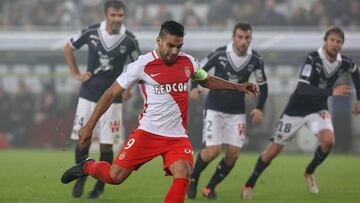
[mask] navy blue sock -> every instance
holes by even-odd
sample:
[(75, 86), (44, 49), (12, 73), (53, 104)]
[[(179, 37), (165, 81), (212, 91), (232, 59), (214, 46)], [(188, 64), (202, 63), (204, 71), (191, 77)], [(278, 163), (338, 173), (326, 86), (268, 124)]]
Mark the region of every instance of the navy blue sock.
[(79, 146), (80, 145), (76, 144), (75, 153), (75, 159), (76, 163), (79, 163), (87, 158), (88, 158), (89, 152), (89, 147), (91, 146), (89, 146), (84, 149), (80, 150)]
[(208, 163), (204, 162), (201, 158), (201, 157), (200, 153), (199, 153), (197, 158), (193, 172), (190, 177), (192, 179), (198, 180), (200, 175), (203, 170), (207, 167)]
[(227, 166), (223, 158), (219, 163), (214, 174), (210, 180), (207, 186), (207, 188), (214, 190), (216, 186), (217, 185), (227, 176), (233, 167), (234, 166)]
[(327, 157), (329, 153), (329, 152), (326, 153), (322, 151), (320, 146), (319, 145), (315, 152), (314, 158), (313, 159), (309, 164), (306, 169), (306, 173), (309, 174), (313, 174), (315, 170)]
[(263, 162), (260, 155), (256, 164), (251, 176), (250, 176), (245, 185), (247, 187), (252, 187), (252, 189), (255, 185), (257, 180), (261, 174), (268, 166), (271, 162), (267, 163)]

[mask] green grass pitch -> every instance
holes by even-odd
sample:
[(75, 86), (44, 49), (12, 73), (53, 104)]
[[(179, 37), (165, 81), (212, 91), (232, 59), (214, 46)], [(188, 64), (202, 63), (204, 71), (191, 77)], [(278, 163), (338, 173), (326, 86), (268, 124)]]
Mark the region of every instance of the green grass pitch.
[[(235, 202), (290, 203), (303, 202), (326, 203), (343, 203), (360, 202), (360, 157), (353, 155), (331, 155), (323, 165), (319, 167), (316, 174), (320, 190), (318, 195), (309, 194), (306, 189), (306, 185), (303, 175), (304, 167), (312, 157), (312, 154), (297, 155), (293, 154), (283, 154), (277, 158), (259, 180), (254, 192), (252, 200), (240, 200), (240, 189), (251, 172), (258, 155), (244, 153), (240, 157), (235, 167), (228, 177), (216, 188), (220, 199), (216, 202), (231, 203)], [(73, 164), (73, 151), (37, 150), (9, 150), (0, 152), (0, 203), (73, 203), (90, 202), (85, 198), (94, 185), (94, 180), (89, 178), (82, 198), (76, 199), (71, 198), (72, 183), (66, 185), (60, 184), (60, 177), (65, 170)], [(143, 166), (121, 185), (117, 186), (107, 186), (103, 198), (95, 202), (114, 203), (158, 203), (163, 202), (164, 197), (172, 181), (172, 177), (164, 177), (161, 158), (157, 158)], [(219, 159), (213, 162), (204, 172), (199, 183), (199, 191), (206, 185)], [(196, 200), (186, 200), (185, 203), (197, 203), (210, 202), (199, 195)]]

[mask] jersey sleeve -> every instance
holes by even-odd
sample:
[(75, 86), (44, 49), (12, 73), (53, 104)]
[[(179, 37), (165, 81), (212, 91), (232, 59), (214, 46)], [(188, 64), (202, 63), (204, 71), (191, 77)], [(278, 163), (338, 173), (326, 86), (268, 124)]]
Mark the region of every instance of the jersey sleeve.
[(214, 51), (212, 52), (205, 58), (201, 61), (201, 64), (200, 64), (203, 69), (207, 72), (211, 69), (216, 66), (217, 60), (218, 62), (216, 55), (217, 55), (216, 53), (218, 52)]
[(355, 63), (351, 63), (351, 69), (350, 67), (351, 77), (355, 88), (356, 94), (357, 101), (358, 100), (360, 100), (360, 73), (359, 68)]
[(80, 49), (83, 45), (87, 43), (89, 36), (89, 30), (90, 29), (86, 28), (81, 31), (80, 31), (74, 35), (74, 36), (70, 38), (70, 42), (69, 42), (71, 46), (75, 49)]
[(258, 98), (258, 102), (256, 108), (263, 110), (266, 100), (268, 96), (268, 90), (267, 79), (264, 68), (264, 64), (263, 59), (262, 57), (258, 57), (258, 62), (253, 72), (254, 72), (256, 82), (259, 86), (260, 94)]
[(264, 69), (264, 64), (263, 59), (264, 58), (260, 57), (258, 58), (258, 62), (254, 70), (253, 71), (253, 72), (255, 76), (256, 83), (259, 85), (263, 85), (267, 83), (267, 79)]
[(133, 45), (130, 55), (130, 60), (133, 62), (138, 59), (138, 58), (141, 54), (141, 53), (138, 42), (135, 38), (131, 41), (133, 41)]
[(304, 82), (302, 83), (310, 84), (310, 81), (314, 72), (313, 63), (313, 57), (309, 54), (307, 57), (305, 62), (303, 66), (302, 66), (300, 71), (299, 82)]
[(144, 66), (140, 64), (138, 60), (136, 61), (131, 63), (127, 65), (126, 69), (122, 73), (116, 80), (120, 85), (122, 87), (125, 89), (126, 89), (134, 82), (140, 80), (143, 74), (143, 70)]

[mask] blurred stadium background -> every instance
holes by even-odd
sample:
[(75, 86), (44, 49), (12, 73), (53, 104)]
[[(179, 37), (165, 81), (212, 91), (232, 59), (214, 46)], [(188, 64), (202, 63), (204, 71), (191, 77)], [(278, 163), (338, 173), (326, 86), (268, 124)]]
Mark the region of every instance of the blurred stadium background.
[[(137, 36), (142, 53), (155, 49), (155, 41), (161, 22), (170, 19), (175, 19), (185, 24), (187, 31), (183, 50), (201, 59), (215, 48), (230, 42), (233, 25), (240, 20), (252, 23), (254, 32), (252, 47), (264, 57), (268, 78), (270, 93), (265, 109), (265, 123), (257, 127), (248, 126), (248, 141), (244, 149), (248, 151), (260, 151), (267, 143), (274, 125), (283, 110), (289, 96), (297, 84), (298, 71), (307, 53), (321, 46), (324, 29), (331, 25), (338, 25), (345, 29), (346, 37), (343, 53), (351, 57), (358, 65), (360, 53), (360, 0), (308, 0), (304, 1), (286, 0), (191, 0), (184, 1), (173, 0), (123, 0), (127, 8), (125, 25)], [(73, 145), (69, 139), (80, 85), (71, 76), (63, 56), (63, 47), (69, 38), (86, 25), (103, 20), (102, 0), (0, 0), (0, 149), (21, 148), (56, 149), (69, 148)], [(354, 95), (350, 98), (333, 98), (329, 101), (333, 117), (337, 140), (336, 151), (344, 153), (360, 153), (360, 118), (351, 115), (351, 105), (354, 100)], [(189, 135), (197, 149), (201, 148), (202, 102), (192, 102), (189, 111)], [(133, 98), (125, 104), (124, 122), (127, 136), (135, 128), (138, 113), (142, 108), (142, 100), (137, 93)], [(295, 152), (311, 152), (316, 146), (316, 142), (308, 130), (302, 129), (299, 134), (286, 149)], [(78, 62), (84, 70), (86, 64), (86, 49), (77, 52)], [(254, 106), (254, 98), (248, 97), (247, 110)], [(352, 84), (349, 77), (343, 77), (340, 82)]]

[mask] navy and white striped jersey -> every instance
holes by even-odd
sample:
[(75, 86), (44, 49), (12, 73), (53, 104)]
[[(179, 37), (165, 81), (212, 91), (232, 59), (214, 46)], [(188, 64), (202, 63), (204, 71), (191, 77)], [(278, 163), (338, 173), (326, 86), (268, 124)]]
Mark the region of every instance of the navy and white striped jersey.
[[(222, 79), (237, 83), (241, 83), (248, 82), (251, 73), (254, 73), (257, 84), (259, 85), (260, 91), (257, 107), (262, 110), (264, 106), (268, 94), (267, 79), (264, 70), (264, 63), (261, 56), (249, 47), (246, 55), (242, 57), (236, 55), (233, 50), (233, 44), (231, 43), (226, 46), (220, 47), (206, 57), (201, 63), (205, 71), (208, 71), (214, 67), (215, 69), (215, 76), (222, 78)], [(210, 90), (205, 103), (205, 108), (226, 113), (235, 114), (241, 114), (245, 113), (245, 96), (243, 92), (226, 91), (214, 90)], [(198, 85), (193, 83), (192, 87), (196, 87)]]
[(339, 53), (335, 62), (330, 63), (326, 58), (321, 47), (316, 51), (309, 53), (304, 64), (301, 69), (298, 84), (295, 90), (291, 96), (287, 105), (283, 113), (290, 116), (305, 116), (309, 114), (328, 109), (327, 102), (327, 98), (332, 94), (333, 86), (338, 78), (346, 72), (350, 72), (355, 87), (358, 101), (360, 98), (360, 76), (358, 67), (351, 60), (351, 59)]
[[(81, 48), (85, 43), (88, 47), (88, 52), (87, 71), (92, 73), (93, 75), (90, 79), (82, 84), (80, 92), (80, 97), (81, 97), (94, 102), (98, 101), (103, 93), (115, 80), (123, 71), (125, 64), (129, 56), (132, 62), (136, 60), (140, 54), (138, 43), (134, 35), (122, 25), (119, 35), (109, 35), (105, 29), (105, 20), (103, 22), (89, 26), (83, 30), (82, 30), (80, 34), (70, 39), (70, 44), (76, 49)], [(120, 103), (123, 99), (120, 97), (115, 100), (116, 103)]]

